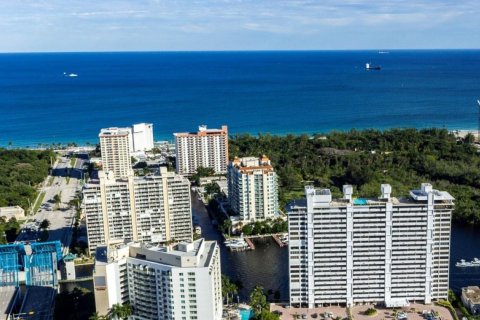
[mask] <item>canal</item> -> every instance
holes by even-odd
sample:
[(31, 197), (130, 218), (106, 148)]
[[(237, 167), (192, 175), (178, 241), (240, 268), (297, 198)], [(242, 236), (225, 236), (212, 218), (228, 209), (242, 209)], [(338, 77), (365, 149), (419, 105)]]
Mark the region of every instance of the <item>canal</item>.
[[(220, 244), (221, 252), (222, 273), (228, 275), (232, 280), (242, 282), (243, 288), (240, 292), (240, 300), (248, 299), (248, 294), (254, 286), (259, 285), (263, 286), (265, 290), (280, 291), (280, 300), (287, 301), (289, 297), (288, 278), (288, 247), (280, 248), (272, 239), (255, 240), (256, 250), (241, 252), (231, 252), (224, 246), (220, 233), (213, 227), (207, 212), (202, 202), (197, 199), (196, 195), (192, 193), (192, 202), (193, 214), (197, 216), (198, 222), (202, 229), (202, 235), (208, 240), (216, 240)], [(476, 257), (480, 258), (480, 232), (479, 227), (452, 225), (450, 268), (450, 287), (458, 293), (462, 287), (470, 285), (480, 285), (480, 267), (460, 268), (454, 265), (461, 259), (469, 261)]]
[[(288, 301), (289, 294), (288, 281), (288, 247), (281, 248), (270, 238), (255, 240), (256, 250), (240, 252), (230, 252), (223, 244), (223, 240), (219, 232), (212, 225), (211, 220), (203, 203), (197, 199), (196, 194), (192, 193), (192, 211), (202, 229), (202, 236), (208, 240), (214, 240), (219, 243), (221, 251), (221, 263), (222, 273), (226, 274), (234, 281), (239, 281), (243, 287), (239, 292), (239, 300), (247, 301), (249, 292), (257, 285), (263, 286), (265, 290), (277, 291), (276, 295), (283, 301)], [(469, 261), (476, 257), (480, 258), (480, 232), (479, 227), (453, 225), (452, 230), (450, 268), (450, 287), (457, 292), (464, 286), (473, 285), (480, 285), (480, 267), (468, 268), (458, 268), (454, 264), (461, 259)], [(72, 290), (76, 285), (93, 291), (93, 284), (91, 280), (82, 282), (62, 284), (62, 290)], [(76, 266), (77, 276), (87, 276), (92, 274), (93, 265)]]

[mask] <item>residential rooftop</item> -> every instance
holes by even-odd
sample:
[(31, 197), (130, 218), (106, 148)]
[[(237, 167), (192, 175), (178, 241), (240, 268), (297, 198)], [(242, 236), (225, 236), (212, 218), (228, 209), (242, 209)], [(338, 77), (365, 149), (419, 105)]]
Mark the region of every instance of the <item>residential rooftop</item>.
[(215, 241), (207, 241), (203, 238), (194, 241), (190, 243), (184, 242), (179, 243), (173, 246), (165, 246), (154, 244), (132, 242), (128, 243), (118, 243), (107, 246), (106, 245), (98, 246), (96, 250), (96, 264), (105, 264), (128, 257), (178, 267), (208, 267), (211, 263), (211, 258), (217, 245)]
[(475, 305), (480, 304), (480, 288), (477, 286), (470, 286), (462, 288), (462, 294), (465, 298), (469, 300), (470, 303)]
[(203, 136), (210, 135), (223, 134), (227, 134), (228, 132), (228, 127), (225, 125), (221, 125), (223, 126), (219, 129), (208, 129), (206, 125), (200, 125), (198, 128), (198, 132), (186, 132), (174, 133), (174, 136)]
[(382, 184), (380, 196), (376, 198), (353, 198), (353, 187), (349, 185), (344, 185), (343, 188), (344, 197), (336, 199), (332, 198), (331, 190), (324, 188), (316, 188), (312, 186), (305, 186), (306, 199), (296, 200), (289, 205), (291, 210), (300, 209), (306, 209), (309, 200), (315, 206), (344, 207), (350, 204), (357, 206), (374, 206), (376, 205), (383, 206), (387, 203), (391, 203), (394, 205), (410, 205), (427, 202), (429, 194), (431, 194), (436, 204), (441, 204), (452, 205), (455, 199), (447, 192), (433, 189), (431, 185), (427, 183), (422, 183), (420, 189), (414, 189), (409, 192), (409, 197), (391, 197), (392, 187), (388, 184)]

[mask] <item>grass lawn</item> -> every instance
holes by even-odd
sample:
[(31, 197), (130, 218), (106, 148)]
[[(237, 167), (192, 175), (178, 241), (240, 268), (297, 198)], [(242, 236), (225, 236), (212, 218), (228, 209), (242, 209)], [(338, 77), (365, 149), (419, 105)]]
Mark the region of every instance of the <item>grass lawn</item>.
[(41, 192), (37, 199), (37, 200), (34, 205), (33, 210), (33, 214), (35, 214), (39, 209), (41, 205), (42, 204), (46, 194), (46, 192)]

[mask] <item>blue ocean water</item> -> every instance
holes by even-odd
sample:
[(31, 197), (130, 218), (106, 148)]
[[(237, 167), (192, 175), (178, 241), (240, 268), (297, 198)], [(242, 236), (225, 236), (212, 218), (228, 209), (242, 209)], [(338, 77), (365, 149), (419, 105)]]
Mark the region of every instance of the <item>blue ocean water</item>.
[[(96, 143), (99, 128), (111, 126), (125, 126), (140, 122), (153, 122), (156, 139), (172, 139), (172, 132), (195, 130), (200, 123), (214, 128), (227, 123), (231, 133), (270, 133), (274, 134), (327, 132), (331, 130), (347, 130), (351, 128), (428, 127), (445, 127), (451, 129), (476, 129), (478, 110), (475, 100), (480, 97), (480, 51), (476, 50), (433, 51), (390, 51), (387, 55), (374, 51), (230, 52), (75, 53), (25, 54), (0, 54), (0, 147), (12, 142), (16, 146), (36, 146), (40, 143), (76, 142), (81, 143)], [(381, 71), (365, 71), (365, 62), (383, 66)], [(65, 77), (64, 73), (77, 73), (79, 77)]]

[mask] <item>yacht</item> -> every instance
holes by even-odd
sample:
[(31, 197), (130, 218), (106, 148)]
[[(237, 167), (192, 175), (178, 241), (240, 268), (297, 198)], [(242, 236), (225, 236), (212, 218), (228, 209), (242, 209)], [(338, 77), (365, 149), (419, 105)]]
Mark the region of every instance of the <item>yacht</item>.
[(461, 259), (459, 263), (458, 261), (456, 264), (456, 267), (469, 267), (473, 266), (472, 262), (467, 262), (463, 259)]
[(381, 67), (379, 66), (375, 66), (370, 63), (366, 63), (365, 65), (365, 69), (368, 70), (381, 70)]
[(242, 239), (232, 239), (224, 242), (225, 246), (232, 248), (244, 248), (247, 246), (246, 242)]

